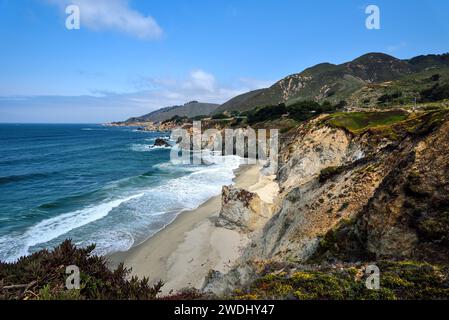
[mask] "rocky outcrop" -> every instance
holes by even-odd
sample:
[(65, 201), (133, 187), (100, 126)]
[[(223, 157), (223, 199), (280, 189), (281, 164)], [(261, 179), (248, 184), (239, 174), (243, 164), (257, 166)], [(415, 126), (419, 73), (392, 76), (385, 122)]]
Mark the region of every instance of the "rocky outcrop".
[(272, 216), (268, 205), (255, 193), (242, 189), (229, 186), (224, 186), (222, 192), (222, 206), (216, 225), (219, 227), (224, 227), (230, 229), (237, 229), (250, 232), (255, 230), (262, 225)]
[(235, 288), (244, 286), (255, 278), (256, 274), (255, 270), (258, 269), (254, 266), (249, 264), (242, 263), (237, 265), (229, 272), (225, 274), (221, 272), (215, 270), (211, 270), (206, 278), (203, 287), (201, 291), (211, 293), (215, 295), (220, 296), (231, 294)]
[(157, 138), (154, 143), (153, 147), (171, 147), (171, 146), (166, 140), (159, 138)]

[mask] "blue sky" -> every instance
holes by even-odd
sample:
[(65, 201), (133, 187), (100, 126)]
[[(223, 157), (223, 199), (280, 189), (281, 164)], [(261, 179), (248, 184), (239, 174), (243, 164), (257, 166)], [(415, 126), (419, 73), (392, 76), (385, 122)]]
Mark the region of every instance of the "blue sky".
[[(197, 100), (220, 103), (240, 93), (270, 85), (285, 76), (321, 62), (342, 63), (368, 52), (385, 52), (400, 58), (408, 58), (421, 54), (449, 52), (449, 0), (424, 1), (386, 0), (361, 1), (357, 0), (336, 1), (324, 0), (305, 1), (295, 0), (163, 0), (0, 0), (0, 122), (103, 122), (120, 120), (145, 113), (161, 107)], [(372, 3), (380, 7), (381, 13), (381, 30), (368, 30), (365, 26), (365, 8)], [(65, 9), (70, 3), (80, 6), (81, 30), (67, 30)]]

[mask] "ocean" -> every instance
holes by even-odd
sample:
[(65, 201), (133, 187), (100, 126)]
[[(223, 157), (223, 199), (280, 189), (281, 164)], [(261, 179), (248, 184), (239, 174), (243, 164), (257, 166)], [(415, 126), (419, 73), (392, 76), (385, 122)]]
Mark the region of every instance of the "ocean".
[(231, 156), (225, 162), (221, 161), (206, 165), (180, 165), (170, 163), (170, 148), (152, 148), (156, 138), (161, 137), (169, 138), (166, 133), (141, 132), (131, 128), (88, 125), (0, 124), (0, 260), (10, 262), (44, 248), (51, 248), (68, 238), (80, 247), (96, 243), (95, 253), (101, 255), (126, 250), (144, 241), (173, 221), (181, 211), (196, 208), (212, 196), (220, 194), (222, 186), (230, 184), (240, 163), (239, 158)]

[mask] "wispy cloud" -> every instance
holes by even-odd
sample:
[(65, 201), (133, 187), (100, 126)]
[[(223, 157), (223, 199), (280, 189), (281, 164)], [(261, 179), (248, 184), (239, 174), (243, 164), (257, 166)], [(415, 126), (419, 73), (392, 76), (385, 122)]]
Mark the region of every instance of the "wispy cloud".
[(164, 33), (154, 18), (150, 16), (146, 16), (130, 7), (128, 0), (46, 0), (48, 3), (56, 5), (62, 10), (65, 10), (66, 6), (71, 5), (76, 5), (80, 8), (81, 28), (85, 27), (95, 31), (110, 30), (121, 32), (141, 39), (157, 39)]

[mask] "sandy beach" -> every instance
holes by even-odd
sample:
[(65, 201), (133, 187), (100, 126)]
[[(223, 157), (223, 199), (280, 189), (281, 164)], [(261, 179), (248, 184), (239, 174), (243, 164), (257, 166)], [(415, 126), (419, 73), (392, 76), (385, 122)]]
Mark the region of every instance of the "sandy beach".
[[(239, 258), (241, 250), (249, 241), (248, 236), (244, 233), (214, 226), (221, 207), (221, 195), (210, 199), (195, 210), (181, 212), (174, 222), (143, 243), (126, 252), (113, 254), (109, 257), (113, 265), (123, 261), (125, 266), (132, 269), (132, 274), (141, 277), (147, 277), (152, 281), (162, 280), (166, 283), (163, 288), (163, 294), (168, 294), (171, 290), (176, 291), (185, 287), (201, 288), (205, 277), (211, 268), (225, 273), (235, 260)], [(262, 195), (266, 193), (272, 194), (274, 190), (264, 190), (265, 185), (261, 185), (260, 169), (257, 165), (238, 168), (234, 182), (235, 187), (251, 189), (255, 187), (260, 190)]]

